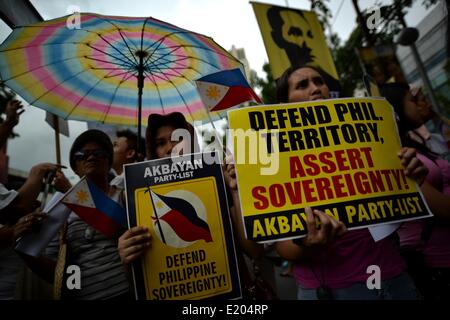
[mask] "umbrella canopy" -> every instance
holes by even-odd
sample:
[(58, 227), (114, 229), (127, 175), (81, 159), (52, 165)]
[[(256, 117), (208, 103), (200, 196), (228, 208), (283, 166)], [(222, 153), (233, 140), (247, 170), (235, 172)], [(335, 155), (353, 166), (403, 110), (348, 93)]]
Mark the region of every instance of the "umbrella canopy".
[[(194, 80), (211, 73), (237, 67), (242, 68), (241, 63), (209, 37), (183, 29), (153, 18), (105, 16), (89, 13), (80, 13), (80, 29), (71, 29), (67, 27), (67, 20), (69, 16), (16, 28), (0, 47), (0, 77), (5, 84), (18, 93), (30, 104), (50, 112), (62, 118), (130, 126), (145, 125), (149, 113), (165, 114), (176, 111), (182, 112), (191, 120), (204, 120), (207, 114), (195, 87)], [(142, 111), (137, 107), (142, 105)]]

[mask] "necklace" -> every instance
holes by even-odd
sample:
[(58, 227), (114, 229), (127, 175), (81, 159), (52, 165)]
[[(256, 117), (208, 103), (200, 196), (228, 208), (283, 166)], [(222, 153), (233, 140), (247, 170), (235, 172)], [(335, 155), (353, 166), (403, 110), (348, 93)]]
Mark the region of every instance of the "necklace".
[(324, 263), (323, 254), (321, 254), (320, 257), (320, 263), (321, 273), (320, 277), (318, 277), (312, 265), (310, 266), (310, 270), (311, 270), (315, 278), (319, 281), (320, 285), (316, 290), (316, 293), (318, 300), (333, 300), (333, 298), (332, 289), (331, 289), (326, 285), (324, 273)]

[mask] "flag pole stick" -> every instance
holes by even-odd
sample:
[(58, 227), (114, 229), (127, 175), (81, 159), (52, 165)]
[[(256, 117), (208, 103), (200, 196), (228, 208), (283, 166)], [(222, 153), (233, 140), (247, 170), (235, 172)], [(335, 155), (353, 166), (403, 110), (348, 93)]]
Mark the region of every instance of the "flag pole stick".
[(55, 174), (49, 173), (46, 178), (45, 182), (44, 193), (41, 202), (40, 210), (43, 211), (45, 207), (47, 198), (48, 196), (50, 185), (52, 180)]
[(209, 109), (205, 106), (204, 107), (205, 109), (209, 120), (213, 128), (214, 135), (215, 139), (219, 144), (220, 149), (221, 147), (221, 153), (219, 153), (219, 155), (223, 154), (224, 150), (223, 144), (220, 138), (219, 137), (217, 128), (215, 126), (210, 113)]
[(54, 115), (53, 116), (54, 127), (55, 137), (55, 142), (56, 158), (56, 162), (59, 166), (61, 163), (61, 156), (60, 139), (59, 120), (58, 116)]
[(154, 211), (158, 227), (161, 237), (161, 239), (165, 245), (166, 243), (165, 238), (161, 227), (160, 222), (156, 209), (151, 192), (152, 192), (150, 186), (146, 187), (148, 188), (147, 192), (149, 193), (150, 200), (152, 204), (153, 211)]

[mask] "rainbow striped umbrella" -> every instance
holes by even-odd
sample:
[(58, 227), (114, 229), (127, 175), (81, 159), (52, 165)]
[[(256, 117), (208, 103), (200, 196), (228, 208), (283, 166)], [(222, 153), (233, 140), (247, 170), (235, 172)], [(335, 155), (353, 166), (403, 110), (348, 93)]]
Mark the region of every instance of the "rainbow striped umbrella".
[(89, 121), (129, 126), (138, 126), (139, 133), (149, 114), (154, 113), (164, 114), (176, 111), (182, 112), (191, 120), (205, 120), (207, 114), (195, 87), (194, 80), (217, 71), (241, 67), (241, 63), (209, 37), (183, 29), (165, 22), (152, 18), (106, 16), (89, 13), (80, 13), (79, 29), (68, 28), (67, 21), (71, 16), (64, 17), (16, 28), (13, 31), (0, 47), (0, 77), (5, 84), (18, 93), (30, 104), (43, 109), (65, 119)]

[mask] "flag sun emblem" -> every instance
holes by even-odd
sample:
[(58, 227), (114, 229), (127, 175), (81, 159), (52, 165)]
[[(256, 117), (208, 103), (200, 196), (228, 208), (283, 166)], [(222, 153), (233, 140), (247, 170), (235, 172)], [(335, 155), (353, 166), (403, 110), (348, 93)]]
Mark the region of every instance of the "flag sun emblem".
[(203, 203), (197, 195), (189, 191), (183, 190), (175, 190), (163, 195), (152, 190), (151, 195), (155, 211), (151, 217), (154, 229), (157, 236), (163, 243), (169, 246), (177, 248), (181, 248), (189, 246), (198, 241), (213, 242), (209, 226), (206, 220), (206, 209)]
[(220, 91), (218, 87), (213, 85), (214, 86), (211, 86), (206, 90), (206, 94), (209, 99), (215, 100), (219, 99), (220, 95)]

